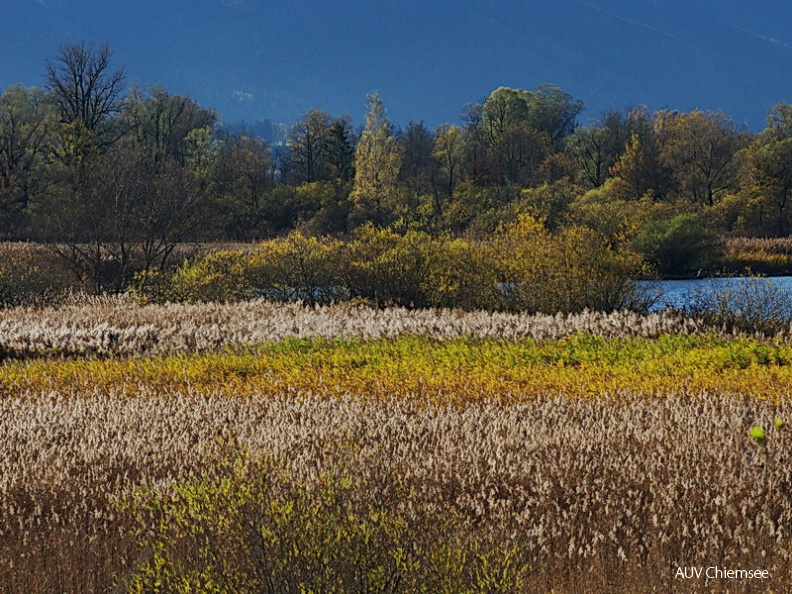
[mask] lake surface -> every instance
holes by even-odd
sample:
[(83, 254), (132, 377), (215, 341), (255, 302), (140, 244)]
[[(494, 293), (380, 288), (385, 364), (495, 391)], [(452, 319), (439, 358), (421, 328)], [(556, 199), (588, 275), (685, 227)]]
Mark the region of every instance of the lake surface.
[(744, 283), (759, 283), (788, 292), (792, 298), (792, 276), (782, 277), (733, 277), (680, 280), (642, 281), (640, 285), (650, 291), (656, 291), (660, 294), (655, 304), (651, 309), (657, 311), (671, 307), (680, 308), (690, 299), (692, 295), (698, 293), (705, 297), (714, 292), (718, 293), (724, 290), (734, 289), (739, 290)]

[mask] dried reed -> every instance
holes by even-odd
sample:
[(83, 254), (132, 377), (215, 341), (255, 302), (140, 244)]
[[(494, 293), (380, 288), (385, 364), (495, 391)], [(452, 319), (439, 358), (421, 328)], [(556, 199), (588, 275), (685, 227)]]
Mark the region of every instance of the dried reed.
[(410, 310), (399, 308), (378, 309), (345, 305), (309, 309), (298, 304), (277, 304), (261, 301), (226, 304), (176, 304), (140, 306), (123, 297), (81, 297), (74, 303), (48, 308), (14, 308), (0, 311), (0, 358), (158, 356), (192, 352), (218, 352), (230, 348), (259, 345), (289, 337), (357, 338), (366, 340), (412, 334), (443, 340), (466, 336), (504, 340), (536, 340), (557, 339), (577, 333), (615, 337), (657, 337), (664, 334), (694, 334), (705, 329), (702, 323), (670, 313), (637, 314), (630, 312), (601, 313), (595, 312), (567, 315), (537, 315), (447, 310)]
[[(790, 570), (792, 506), (792, 439), (785, 430), (771, 428), (773, 417), (788, 418), (792, 408), (732, 396), (680, 393), (647, 399), (639, 395), (605, 394), (595, 401), (553, 395), (520, 403), (484, 402), (462, 407), (422, 405), (398, 399), (383, 401), (318, 397), (305, 393), (266, 397), (252, 393), (233, 398), (202, 392), (162, 393), (146, 388), (130, 393), (122, 390), (67, 399), (54, 394), (27, 394), (0, 402), (0, 551), (0, 592), (109, 591), (145, 557), (128, 533), (132, 521), (110, 503), (146, 483), (164, 488), (181, 477), (204, 472), (231, 439), (248, 451), (284, 460), (294, 481), (307, 480), (352, 459), (363, 498), (374, 496), (365, 485), (382, 489), (382, 466), (416, 504), (467, 517), (479, 532), (499, 535), (518, 545), (530, 562), (525, 591), (707, 591), (728, 587), (732, 591), (757, 591), (736, 580), (683, 585), (673, 580), (674, 567), (712, 565), (770, 570), (772, 591), (785, 591)], [(762, 449), (747, 434), (754, 423), (767, 427), (768, 444)]]

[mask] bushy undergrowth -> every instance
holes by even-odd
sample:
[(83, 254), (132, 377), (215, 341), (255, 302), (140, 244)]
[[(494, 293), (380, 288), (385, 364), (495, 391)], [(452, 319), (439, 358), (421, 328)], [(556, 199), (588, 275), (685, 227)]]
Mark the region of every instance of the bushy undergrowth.
[(709, 270), (713, 269), (723, 249), (723, 238), (707, 229), (700, 217), (695, 214), (679, 214), (668, 219), (654, 219), (647, 221), (631, 242), (635, 250), (645, 255), (648, 261), (655, 265), (661, 274), (686, 274), (702, 268)]
[(42, 246), (30, 244), (0, 243), (0, 308), (25, 304), (41, 304), (56, 303), (62, 300), (69, 290), (75, 288), (75, 283), (69, 282), (68, 273), (52, 254), (47, 252)]
[(294, 478), (284, 464), (259, 459), (251, 461), (240, 453), (232, 454), (206, 470), (202, 477), (188, 477), (166, 487), (141, 487), (121, 503), (122, 511), (131, 512), (140, 542), (149, 551), (146, 560), (136, 566), (127, 586), (130, 593), (240, 592), (278, 594), (374, 592), (413, 593), (520, 592), (528, 570), (524, 551), (490, 530), (481, 530), (456, 510), (440, 509), (416, 497), (413, 484), (374, 461), (373, 472), (364, 474), (345, 464), (308, 479)]
[(583, 227), (572, 227), (554, 236), (530, 216), (523, 215), (514, 223), (503, 227), (488, 240), (474, 241), (437, 237), (415, 230), (398, 231), (364, 226), (348, 241), (308, 238), (295, 232), (286, 238), (263, 242), (254, 253), (219, 252), (180, 266), (175, 273), (156, 271), (139, 276), (133, 291), (141, 302), (190, 301), (232, 301), (256, 295), (275, 300), (301, 300), (310, 304), (355, 298), (378, 306), (429, 307), (558, 313), (578, 312), (587, 309), (606, 311), (627, 309), (644, 311), (651, 302), (633, 282), (648, 271), (639, 255), (625, 250), (615, 250), (603, 236)]

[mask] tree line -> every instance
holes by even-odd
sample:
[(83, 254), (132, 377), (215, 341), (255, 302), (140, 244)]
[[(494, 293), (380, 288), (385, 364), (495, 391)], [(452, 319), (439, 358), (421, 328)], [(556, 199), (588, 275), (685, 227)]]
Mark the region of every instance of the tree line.
[(660, 110), (652, 114), (643, 106), (605, 112), (599, 120), (580, 125), (583, 103), (554, 85), (544, 84), (529, 90), (498, 88), (487, 97), (463, 107), (460, 124), (430, 128), (416, 121), (400, 128), (389, 120), (380, 95), (369, 95), (365, 123), (357, 130), (350, 119), (312, 108), (291, 127), (285, 146), (271, 146), (251, 132), (223, 130), (217, 113), (160, 86), (144, 89), (130, 86), (124, 69), (113, 66), (110, 46), (78, 43), (61, 46), (45, 66), (43, 88), (12, 85), (0, 97), (0, 239), (42, 241), (63, 258), (77, 277), (90, 287), (121, 290), (136, 272), (168, 267), (178, 244), (189, 242), (264, 240), (298, 229), (305, 235), (346, 235), (361, 227), (412, 229), (434, 236), (484, 238), (528, 213), (552, 234), (579, 227), (594, 231), (614, 248), (640, 253), (662, 273), (682, 273), (705, 262), (726, 235), (786, 236), (792, 227), (792, 106), (782, 102), (770, 108), (766, 129), (752, 134), (721, 112)]

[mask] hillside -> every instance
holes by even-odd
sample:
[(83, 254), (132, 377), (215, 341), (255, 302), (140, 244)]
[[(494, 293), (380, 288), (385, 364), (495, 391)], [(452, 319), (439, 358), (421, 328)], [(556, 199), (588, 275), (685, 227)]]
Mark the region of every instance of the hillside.
[(761, 129), (768, 106), (792, 98), (792, 80), (783, 75), (792, 67), (792, 15), (780, 1), (708, 0), (692, 3), (678, 0), (637, 3), (621, 0), (557, 1), (469, 0), (451, 5), (437, 0), (403, 0), (399, 2), (292, 0), (288, 3), (259, 0), (174, 0), (165, 4), (148, 0), (7, 0), (0, 5), (0, 22), (4, 23), (4, 50), (0, 56), (0, 84), (40, 84), (44, 59), (53, 55), (59, 43), (82, 39), (110, 42), (118, 63), (126, 65), (131, 80), (145, 85), (158, 82), (220, 111), (225, 121), (265, 119), (289, 123), (312, 106), (350, 114), (360, 123), (367, 93), (379, 89), (396, 123), (423, 119), (430, 125), (456, 120), (464, 103), (478, 100), (500, 85), (527, 88), (550, 81), (587, 102), (586, 117), (597, 118), (603, 109), (641, 103), (654, 110), (661, 107), (719, 109), (754, 129)]

